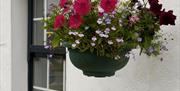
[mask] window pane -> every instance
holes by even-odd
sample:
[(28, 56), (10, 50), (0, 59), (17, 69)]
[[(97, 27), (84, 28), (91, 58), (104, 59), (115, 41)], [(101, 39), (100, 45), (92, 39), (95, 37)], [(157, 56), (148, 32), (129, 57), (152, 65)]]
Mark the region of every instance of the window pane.
[(49, 82), (50, 89), (58, 90), (59, 91), (63, 91), (63, 58), (61, 57), (59, 58), (54, 58), (50, 60), (50, 75), (49, 80), (50, 78), (50, 84)]
[(44, 1), (43, 3), (44, 0), (34, 0), (34, 18), (44, 17), (43, 16), (43, 9), (44, 11), (43, 7), (44, 3), (43, 5)]
[(33, 61), (34, 61), (34, 86), (42, 87), (46, 88), (47, 86), (46, 82), (47, 84), (47, 59), (45, 58), (39, 58), (35, 57)]
[(33, 37), (33, 45), (43, 45), (44, 43), (44, 32), (43, 27), (44, 23), (40, 21), (35, 21), (37, 22), (34, 22)]
[[(33, 59), (34, 63), (34, 83), (33, 85), (38, 87), (47, 88), (48, 88), (47, 86), (47, 82), (49, 82), (49, 88), (53, 90), (62, 91), (63, 91), (63, 57), (59, 56), (56, 56), (50, 59), (49, 60), (49, 71), (47, 71), (48, 64), (48, 62), (47, 58), (37, 57), (36, 57)], [(47, 72), (49, 73), (49, 81), (47, 81)], [(34, 91), (36, 91), (35, 88)]]

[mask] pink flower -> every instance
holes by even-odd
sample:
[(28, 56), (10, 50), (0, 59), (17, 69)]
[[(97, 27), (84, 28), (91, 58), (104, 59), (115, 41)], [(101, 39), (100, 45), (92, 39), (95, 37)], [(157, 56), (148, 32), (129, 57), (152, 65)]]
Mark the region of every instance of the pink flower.
[(59, 2), (59, 6), (63, 8), (64, 8), (68, 1), (69, 0), (60, 0)]
[(111, 12), (116, 8), (117, 0), (101, 0), (100, 5), (102, 9), (103, 7), (104, 11), (104, 12), (108, 13)]
[(76, 0), (74, 3), (73, 8), (74, 6), (75, 13), (76, 13), (83, 16), (84, 15), (86, 15), (90, 12), (91, 8), (91, 4), (90, 0)]
[(139, 21), (139, 17), (135, 15), (133, 17), (132, 15), (129, 19), (130, 23), (135, 23)]
[(54, 23), (54, 30), (58, 30), (57, 29), (62, 27), (65, 22), (65, 17), (63, 15), (60, 15), (56, 16)]
[(71, 15), (70, 18), (69, 23), (69, 27), (72, 29), (78, 29), (81, 25), (83, 21), (81, 16), (77, 14), (73, 15)]

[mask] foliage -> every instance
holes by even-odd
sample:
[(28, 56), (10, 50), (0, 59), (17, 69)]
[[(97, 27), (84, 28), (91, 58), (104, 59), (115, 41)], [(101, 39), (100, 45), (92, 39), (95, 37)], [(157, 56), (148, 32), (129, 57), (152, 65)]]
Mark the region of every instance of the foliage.
[[(63, 46), (74, 49), (78, 49), (82, 52), (89, 51), (95, 53), (99, 56), (106, 56), (112, 58), (116, 58), (121, 55), (124, 55), (133, 49), (140, 47), (141, 49), (141, 53), (143, 52), (150, 56), (151, 55), (158, 55), (160, 51), (162, 46), (162, 42), (158, 40), (162, 35), (159, 35), (161, 30), (160, 26), (165, 23), (160, 24), (161, 19), (165, 19), (158, 13), (154, 12), (154, 4), (160, 5), (157, 0), (150, 0), (147, 2), (142, 3), (137, 0), (128, 0), (124, 1), (112, 0), (90, 0), (92, 1), (86, 0), (76, 0), (73, 2), (69, 0), (60, 0), (60, 6), (53, 6), (52, 10), (48, 19), (44, 20), (47, 24), (45, 28), (49, 30), (49, 31), (53, 37), (51, 43), (54, 48), (59, 46)], [(173, 23), (176, 18), (170, 11), (166, 18), (171, 19), (168, 21), (164, 21), (168, 24), (174, 25)], [(110, 2), (106, 5), (113, 5), (113, 3), (116, 3), (114, 9), (110, 8), (105, 9), (101, 7), (103, 2), (107, 2), (105, 1)], [(148, 2), (151, 4), (150, 9), (146, 7)], [(76, 11), (80, 7), (83, 11)], [(168, 13), (164, 11), (158, 11), (164, 13)], [(60, 18), (56, 18), (59, 16), (64, 16)], [(66, 2), (64, 4), (61, 2)], [(90, 6), (90, 11), (89, 9)]]

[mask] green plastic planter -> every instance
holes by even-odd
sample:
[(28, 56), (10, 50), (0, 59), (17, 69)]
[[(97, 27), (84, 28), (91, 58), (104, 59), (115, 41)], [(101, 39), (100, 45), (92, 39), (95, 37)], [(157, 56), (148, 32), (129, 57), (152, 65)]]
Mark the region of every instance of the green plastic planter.
[(128, 58), (124, 56), (121, 57), (121, 60), (114, 60), (106, 57), (96, 56), (97, 55), (89, 52), (85, 52), (81, 53), (77, 50), (69, 49), (69, 56), (71, 61), (74, 66), (83, 71), (83, 74), (87, 76), (102, 77), (112, 76), (116, 73), (114, 72), (124, 67), (128, 62), (129, 58)]

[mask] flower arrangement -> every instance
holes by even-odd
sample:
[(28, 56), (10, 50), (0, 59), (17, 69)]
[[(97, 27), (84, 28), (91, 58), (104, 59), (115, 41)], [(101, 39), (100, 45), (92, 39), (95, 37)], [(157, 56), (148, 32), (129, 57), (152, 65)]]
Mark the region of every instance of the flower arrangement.
[(129, 53), (133, 49), (140, 47), (141, 50), (140, 53), (144, 53), (150, 56), (153, 55), (159, 55), (161, 49), (163, 49), (162, 41), (158, 39), (162, 36), (160, 32), (161, 31), (160, 26), (163, 25), (175, 25), (176, 16), (174, 15), (172, 10), (166, 11), (159, 2), (158, 0), (149, 0), (145, 1), (145, 0), (141, 1), (137, 0), (60, 0), (59, 5), (57, 6), (53, 6), (52, 11), (49, 17), (45, 22), (47, 23), (46, 29), (47, 29), (49, 34), (51, 34), (52, 38), (51, 44), (53, 47), (64, 46), (68, 47), (70, 49), (77, 49), (81, 52), (89, 51), (96, 54), (98, 56), (103, 56), (119, 60), (118, 59), (123, 52)]

